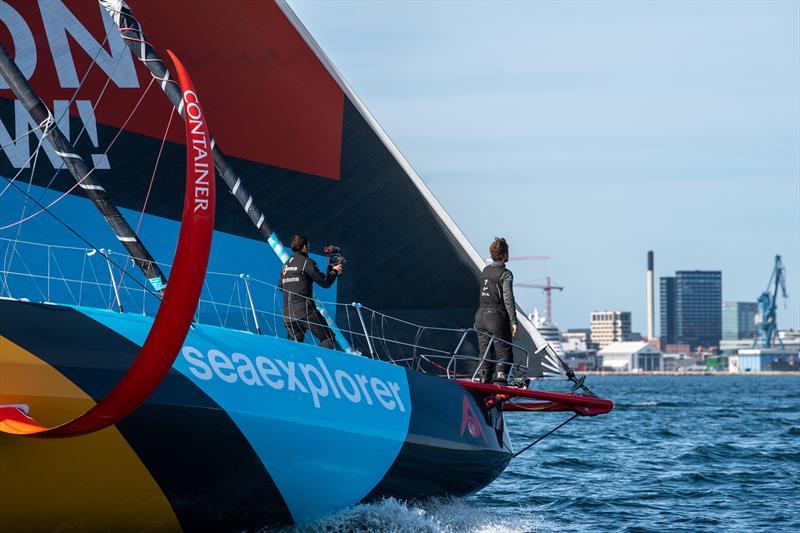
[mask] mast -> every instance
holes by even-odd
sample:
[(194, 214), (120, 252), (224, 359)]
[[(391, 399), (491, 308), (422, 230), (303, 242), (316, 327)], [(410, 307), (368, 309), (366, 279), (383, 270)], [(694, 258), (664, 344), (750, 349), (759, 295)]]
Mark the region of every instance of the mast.
[[(183, 106), (181, 94), (177, 84), (171, 77), (166, 65), (146, 38), (139, 23), (124, 0), (98, 0), (101, 6), (106, 9), (119, 28), (124, 41), (134, 54), (149, 70), (179, 114), (183, 117)], [(253, 197), (243, 184), (242, 180), (228, 164), (225, 157), (212, 136), (211, 145), (215, 168), (217, 172), (256, 228), (263, 236), (283, 264), (291, 257), (255, 202)], [(331, 328), (339, 345), (347, 352), (354, 351), (332, 318), (321, 303), (314, 301), (317, 309)]]
[(92, 201), (110, 226), (116, 237), (126, 249), (137, 266), (156, 290), (163, 293), (167, 280), (149, 252), (119, 211), (102, 185), (91, 175), (92, 169), (77, 152), (55, 123), (52, 113), (34, 91), (15, 63), (8, 54), (4, 46), (0, 43), (0, 73), (7, 82), (9, 87), (31, 116), (43, 129), (42, 135), (46, 137), (80, 187)]
[[(102, 7), (106, 9), (119, 28), (124, 41), (134, 54), (149, 70), (175, 108), (183, 116), (181, 91), (163, 61), (144, 36), (141, 26), (129, 7), (123, 0), (98, 0)], [(289, 258), (289, 254), (283, 246), (252, 197), (243, 184), (241, 179), (228, 164), (224, 155), (212, 137), (211, 144), (215, 166), (218, 174), (223, 180), (253, 224), (269, 243), (284, 264)]]

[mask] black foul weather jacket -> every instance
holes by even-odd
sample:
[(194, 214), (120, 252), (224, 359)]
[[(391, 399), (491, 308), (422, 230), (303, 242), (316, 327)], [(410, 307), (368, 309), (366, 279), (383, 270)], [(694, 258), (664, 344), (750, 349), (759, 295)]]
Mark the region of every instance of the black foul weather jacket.
[(323, 288), (329, 288), (337, 278), (336, 270), (331, 270), (325, 274), (320, 271), (315, 261), (309, 258), (305, 253), (295, 252), (285, 264), (281, 271), (279, 286), (284, 291), (284, 317), (289, 318), (305, 319), (315, 307), (313, 301), (313, 284), (316, 283)]
[[(511, 326), (517, 324), (516, 310), (513, 294), (513, 275), (502, 262), (494, 262), (484, 268), (479, 279), (480, 286), (479, 307), (475, 316), (475, 327), (481, 332), (478, 336), (478, 343), (481, 357), (486, 356), (484, 363), (480, 365), (479, 374), (481, 381), (488, 382), (494, 373), (494, 381), (502, 384), (506, 382), (513, 358)], [(491, 347), (490, 342), (492, 337), (496, 338)]]

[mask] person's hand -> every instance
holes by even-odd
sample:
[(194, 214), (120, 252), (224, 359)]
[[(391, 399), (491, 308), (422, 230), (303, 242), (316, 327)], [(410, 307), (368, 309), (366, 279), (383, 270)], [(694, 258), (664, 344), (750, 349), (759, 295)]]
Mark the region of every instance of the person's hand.
[(332, 269), (333, 270), (337, 272), (337, 275), (341, 275), (343, 271), (343, 266), (342, 264), (338, 264), (331, 267)]
[(515, 324), (511, 326), (512, 337), (516, 337), (518, 332), (518, 326)]

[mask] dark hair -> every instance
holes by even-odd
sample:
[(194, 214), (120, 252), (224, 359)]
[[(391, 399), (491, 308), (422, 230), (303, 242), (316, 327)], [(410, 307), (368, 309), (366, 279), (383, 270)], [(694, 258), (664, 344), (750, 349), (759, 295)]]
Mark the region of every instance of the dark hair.
[(291, 244), (291, 248), (294, 252), (298, 252), (302, 250), (302, 248), (308, 244), (306, 237), (299, 233), (294, 233), (292, 237)]
[(490, 246), (489, 250), (493, 261), (502, 262), (508, 261), (509, 257), (508, 253), (509, 251), (509, 247), (507, 242), (505, 238), (500, 237), (496, 237), (492, 244)]

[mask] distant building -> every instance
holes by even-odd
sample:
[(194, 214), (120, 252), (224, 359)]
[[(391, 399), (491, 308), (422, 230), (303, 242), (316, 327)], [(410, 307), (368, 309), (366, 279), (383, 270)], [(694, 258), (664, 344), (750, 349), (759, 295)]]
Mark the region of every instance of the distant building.
[(597, 349), (597, 348), (591, 337), (591, 328), (571, 328), (562, 334), (562, 340), (566, 342), (571, 342), (573, 341), (584, 342), (588, 350)]
[(755, 318), (758, 311), (758, 304), (755, 302), (723, 302), (722, 307), (722, 340), (754, 339), (755, 334)]
[(660, 337), (662, 345), (676, 344), (677, 319), (676, 302), (675, 277), (662, 277), (660, 280)]
[(602, 357), (602, 366), (604, 370), (615, 371), (659, 371), (663, 370), (663, 356), (662, 352), (646, 342), (641, 341), (637, 342), (616, 342), (609, 345), (599, 351), (598, 356)]
[(720, 353), (724, 355), (730, 355), (738, 353), (739, 350), (744, 349), (749, 349), (753, 347), (753, 339), (746, 339), (726, 340), (724, 339), (720, 341)]
[(722, 333), (721, 271), (677, 271), (675, 277), (661, 277), (661, 331), (663, 344), (688, 344), (692, 351), (698, 347), (707, 347), (718, 346)]
[(778, 333), (778, 338), (781, 344), (787, 349), (791, 351), (800, 351), (800, 331), (794, 330), (779, 330)]
[(692, 357), (688, 354), (684, 353), (672, 353), (663, 355), (663, 370), (666, 372), (684, 372), (688, 371), (693, 372), (701, 372), (706, 371), (706, 365), (704, 360), (697, 357)]
[(591, 371), (599, 369), (597, 351), (589, 347), (586, 341), (580, 338), (578, 334), (568, 332), (562, 335), (562, 345), (564, 352), (562, 358), (567, 365), (574, 370), (583, 371)]
[(737, 355), (730, 355), (728, 358), (728, 371), (732, 373), (774, 371), (796, 371), (800, 370), (800, 354), (796, 351), (783, 348), (764, 348), (760, 349), (740, 349)]
[(687, 344), (667, 344), (662, 347), (664, 353), (691, 353), (691, 347)]
[(630, 340), (631, 332), (631, 313), (626, 311), (595, 311), (591, 313), (591, 336), (592, 342), (602, 349), (611, 344), (617, 342), (622, 342)]

